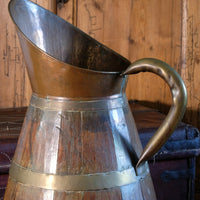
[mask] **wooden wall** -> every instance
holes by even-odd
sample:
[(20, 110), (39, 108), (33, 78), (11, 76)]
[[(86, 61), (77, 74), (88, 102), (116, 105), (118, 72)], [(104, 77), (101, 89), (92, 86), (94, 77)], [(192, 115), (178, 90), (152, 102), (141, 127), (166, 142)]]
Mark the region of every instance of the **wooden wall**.
[[(199, 39), (200, 19), (199, 5), (198, 0), (191, 1), (187, 0), (154, 0), (150, 1), (146, 0), (125, 0), (121, 1), (115, 0), (60, 0), (57, 6), (57, 14), (75, 25), (96, 39), (123, 55), (131, 61), (145, 57), (152, 57), (160, 59), (172, 65), (181, 75), (187, 87), (188, 95), (188, 105), (186, 114), (184, 120), (200, 128), (200, 89), (199, 85), (200, 61)], [(1, 19), (0, 24), (1, 36), (0, 49), (0, 97), (0, 107), (16, 107), (28, 105), (31, 93), (29, 81), (26, 73), (25, 66), (14, 27), (7, 10), (8, 0), (1, 0), (0, 4), (2, 11), (0, 14)], [(149, 73), (144, 73), (130, 77), (127, 89), (127, 95), (129, 99), (134, 99), (151, 102), (152, 106), (159, 108), (163, 111), (167, 111), (166, 105), (170, 105), (171, 101), (170, 91), (164, 82), (158, 77)], [(51, 9), (50, 0), (35, 0), (35, 2), (46, 8)]]
[[(188, 104), (185, 116), (184, 121), (200, 128), (200, 38), (200, 5), (198, 0), (191, 1), (187, 0), (120, 0), (60, 0), (57, 6), (57, 14), (75, 25), (96, 39), (113, 49), (127, 58), (131, 61), (145, 57), (152, 57), (160, 59), (168, 63), (176, 69), (182, 77), (186, 85), (188, 93)], [(0, 107), (18, 107), (28, 105), (31, 93), (30, 85), (28, 80), (23, 59), (13, 24), (9, 16), (7, 9), (8, 0), (1, 0), (0, 3), (1, 10), (0, 15), (0, 39), (0, 102)], [(169, 89), (161, 79), (149, 73), (143, 73), (130, 77), (127, 89), (127, 95), (129, 99), (135, 99), (143, 101), (152, 106), (166, 112), (171, 102), (171, 97)], [(50, 0), (34, 0), (39, 4), (47, 8), (51, 9)]]

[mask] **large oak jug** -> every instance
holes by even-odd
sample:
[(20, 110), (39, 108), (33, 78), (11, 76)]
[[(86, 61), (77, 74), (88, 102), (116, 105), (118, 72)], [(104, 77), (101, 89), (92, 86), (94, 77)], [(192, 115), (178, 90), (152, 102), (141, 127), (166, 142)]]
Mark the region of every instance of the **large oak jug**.
[[(185, 110), (187, 99), (186, 89), (178, 73), (167, 64), (159, 60), (147, 58), (131, 63), (123, 57), (106, 47), (67, 22), (50, 12), (28, 0), (11, 0), (9, 7), (10, 14), (16, 26), (31, 84), (33, 93), (21, 132), (16, 151), (11, 165), (5, 200), (155, 200), (156, 198), (148, 167), (147, 160), (154, 155), (169, 137), (182, 117)], [(129, 108), (125, 92), (128, 75), (146, 71), (155, 73), (164, 79), (170, 87), (172, 95), (172, 106), (166, 118), (158, 130), (143, 151), (133, 118)]]

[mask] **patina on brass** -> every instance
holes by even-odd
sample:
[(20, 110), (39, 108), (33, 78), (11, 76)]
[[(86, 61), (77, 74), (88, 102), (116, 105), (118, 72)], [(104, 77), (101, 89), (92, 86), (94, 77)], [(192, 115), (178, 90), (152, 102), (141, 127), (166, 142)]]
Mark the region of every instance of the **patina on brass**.
[[(78, 198), (97, 199), (100, 194), (101, 199), (152, 200), (156, 199), (146, 161), (155, 154), (169, 137), (182, 117), (186, 108), (187, 96), (186, 89), (181, 78), (175, 70), (167, 64), (159, 60), (148, 58), (142, 59), (132, 63), (120, 55), (95, 40), (59, 17), (28, 0), (11, 0), (9, 7), (10, 14), (16, 26), (33, 91), (33, 95), (28, 109), (11, 168), (5, 199), (17, 196), (21, 200), (47, 199), (46, 194), (53, 195), (51, 200), (63, 199), (63, 195), (71, 195), (69, 199), (76, 199), (82, 190), (82, 197)], [(128, 75), (146, 71), (154, 73), (163, 78), (170, 88), (172, 95), (172, 107), (163, 123), (144, 149), (142, 149), (125, 93)], [(94, 198), (95, 191), (89, 190), (98, 190), (98, 194)], [(34, 194), (30, 195), (33, 190)]]
[(164, 62), (159, 60), (147, 58), (145, 58), (137, 61), (131, 64), (121, 75), (136, 74), (142, 72), (151, 72), (158, 75), (165, 80), (165, 81), (168, 85), (171, 91), (172, 97), (172, 105), (167, 116), (157, 131), (148, 143), (143, 151), (142, 155), (140, 156), (140, 160), (138, 161), (137, 166), (138, 166), (143, 162), (147, 160), (153, 156), (161, 147), (166, 141), (174, 130), (178, 122), (182, 119), (187, 103), (187, 93), (186, 88), (180, 76), (174, 69)]

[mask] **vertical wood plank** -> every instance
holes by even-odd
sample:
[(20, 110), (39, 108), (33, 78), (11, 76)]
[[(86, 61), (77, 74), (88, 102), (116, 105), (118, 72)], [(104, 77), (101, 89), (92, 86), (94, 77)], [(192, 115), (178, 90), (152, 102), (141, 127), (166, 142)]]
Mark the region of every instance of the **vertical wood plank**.
[[(23, 57), (14, 25), (9, 15), (8, 10), (8, 5), (9, 1), (3, 0), (0, 3), (1, 10), (0, 15), (1, 20), (0, 23), (1, 37), (0, 35), (1, 40), (0, 45), (0, 67), (1, 65), (0, 72), (0, 108), (11, 107), (18, 107), (27, 106), (29, 102), (30, 98), (32, 92), (27, 74)], [(34, 2), (48, 9), (52, 9), (52, 5), (49, 4), (49, 0), (34, 0)]]
[(0, 69), (0, 107), (18, 107), (27, 105), (29, 101), (31, 91), (29, 82), (25, 68), (24, 60), (23, 59), (15, 29), (8, 12), (8, 1), (0, 1), (0, 5), (1, 9), (0, 16), (1, 19), (0, 24), (1, 35), (0, 50), (0, 57), (1, 55), (0, 64), (1, 68)]
[[(179, 70), (181, 63), (181, 0), (175, 1), (171, 0), (167, 1), (163, 0), (154, 0), (150, 1), (140, 0), (136, 0), (133, 4), (133, 8), (131, 13), (130, 34), (129, 57), (130, 60), (133, 61), (140, 58), (149, 57), (156, 58), (165, 61), (177, 70)], [(135, 99), (139, 100), (144, 101), (154, 102), (158, 108), (162, 110), (161, 104), (171, 104), (171, 95), (167, 85), (158, 77), (153, 74), (149, 73), (142, 73), (137, 75), (130, 77), (128, 86), (127, 90), (127, 94), (129, 99)]]
[(184, 64), (181, 70), (183, 77), (184, 75), (184, 80), (187, 87), (188, 95), (188, 107), (185, 120), (186, 119), (189, 123), (194, 124), (200, 128), (200, 86), (199, 88), (200, 82), (199, 76), (200, 72), (200, 6), (198, 1), (192, 1), (192, 2), (184, 0), (185, 4), (184, 8), (186, 17), (184, 22), (185, 26), (183, 28), (183, 32), (185, 32), (186, 37), (184, 45), (185, 55), (183, 55), (183, 60)]
[(122, 1), (98, 0), (78, 0), (77, 5), (77, 27), (81, 29), (97, 40), (111, 48), (126, 57), (128, 57), (129, 33), (129, 25), (132, 2), (131, 0)]
[(30, 0), (33, 2), (49, 10), (51, 10), (53, 5), (53, 4), (54, 3), (50, 4), (49, 5), (50, 1), (56, 1), (54, 0)]
[(48, 0), (47, 5), (49, 6), (47, 7), (49, 11), (54, 12), (52, 13), (57, 14), (57, 0)]
[(75, 26), (75, 22), (76, 18), (75, 19), (76, 13), (76, 4), (75, 0), (70, 0), (65, 3), (62, 1), (60, 1), (57, 5), (57, 14), (62, 18), (70, 23), (74, 24)]
[[(181, 70), (182, 75), (184, 78), (185, 83), (187, 87), (188, 95), (188, 104), (187, 109), (184, 120), (189, 123), (199, 128), (200, 128), (200, 86), (199, 88), (200, 82), (199, 76), (200, 72), (200, 6), (198, 1), (183, 0), (183, 15), (182, 22), (183, 26), (182, 31), (183, 32), (182, 39), (182, 62), (183, 64)], [(196, 186), (195, 191), (195, 199), (200, 199), (200, 159), (198, 157), (196, 167), (196, 177), (195, 182)]]

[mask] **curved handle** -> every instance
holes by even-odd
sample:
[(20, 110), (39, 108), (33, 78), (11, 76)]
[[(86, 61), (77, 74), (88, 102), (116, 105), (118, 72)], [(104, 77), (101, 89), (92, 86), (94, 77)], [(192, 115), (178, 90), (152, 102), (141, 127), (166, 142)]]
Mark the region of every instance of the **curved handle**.
[(149, 141), (143, 151), (136, 166), (137, 167), (142, 163), (152, 157), (162, 146), (167, 140), (173, 132), (175, 130), (176, 126), (178, 123), (182, 118), (186, 108), (187, 102), (187, 93), (186, 88), (181, 78), (177, 72), (170, 66), (162, 61), (156, 59), (148, 58), (143, 58), (145, 59), (138, 60), (130, 65), (121, 75), (135, 74), (141, 72), (151, 72), (156, 74), (166, 81), (171, 90), (173, 102), (168, 114), (165, 119), (151, 139)]

